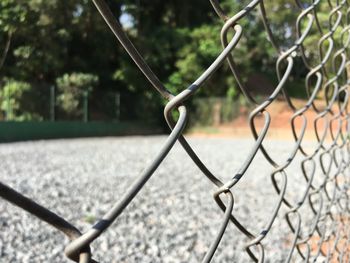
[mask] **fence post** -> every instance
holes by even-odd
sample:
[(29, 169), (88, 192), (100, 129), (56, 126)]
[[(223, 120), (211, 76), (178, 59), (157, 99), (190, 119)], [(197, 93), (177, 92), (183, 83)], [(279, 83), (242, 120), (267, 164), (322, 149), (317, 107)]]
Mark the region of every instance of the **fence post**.
[(83, 122), (88, 122), (88, 92), (86, 89), (83, 94)]
[(55, 120), (55, 86), (51, 86), (50, 89), (50, 121), (54, 122)]
[(10, 100), (10, 93), (8, 89), (8, 92), (6, 94), (6, 99), (7, 103), (6, 108), (6, 121), (10, 121), (12, 118), (12, 109), (10, 103), (11, 105)]
[(118, 92), (116, 92), (115, 97), (115, 108), (116, 120), (119, 121), (120, 121), (120, 93)]

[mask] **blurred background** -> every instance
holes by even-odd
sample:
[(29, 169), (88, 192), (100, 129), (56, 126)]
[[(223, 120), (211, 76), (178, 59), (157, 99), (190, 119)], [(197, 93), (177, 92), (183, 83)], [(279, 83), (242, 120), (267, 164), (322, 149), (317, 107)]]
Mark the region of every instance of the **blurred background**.
[[(142, 74), (119, 44), (93, 5), (92, 1), (84, 0), (61, 1), (53, 0), (1, 0), (0, 7), (0, 99), (1, 140), (62, 137), (161, 133), (167, 131), (163, 116), (163, 108), (165, 103), (151, 87)], [(222, 50), (219, 33), (222, 25), (209, 2), (200, 0), (188, 1), (182, 0), (124, 1), (108, 0), (108, 4), (128, 35), (165, 86), (175, 94), (188, 87), (210, 64)], [(226, 62), (188, 103), (191, 113), (187, 131), (214, 133), (221, 132), (223, 127), (239, 127), (243, 121), (234, 122), (236, 118), (249, 112), (249, 107), (241, 93)], [(263, 98), (273, 90), (276, 83), (275, 62), (278, 54), (267, 38), (257, 9), (241, 22), (244, 29), (243, 37), (234, 51), (234, 55), (245, 84), (255, 96)], [(265, 4), (270, 24), (277, 42), (282, 48), (290, 46), (296, 38), (295, 26), (298, 10), (294, 2), (277, 0)], [(307, 71), (299, 57), (286, 88), (292, 97), (305, 100), (304, 78)], [(304, 43), (307, 49), (316, 52), (306, 54), (311, 61), (318, 51), (316, 47), (319, 34), (315, 27)], [(223, 5), (230, 15), (245, 7), (247, 1), (236, 1), (224, 0)], [(320, 10), (319, 14), (320, 24), (328, 25), (328, 16)]]

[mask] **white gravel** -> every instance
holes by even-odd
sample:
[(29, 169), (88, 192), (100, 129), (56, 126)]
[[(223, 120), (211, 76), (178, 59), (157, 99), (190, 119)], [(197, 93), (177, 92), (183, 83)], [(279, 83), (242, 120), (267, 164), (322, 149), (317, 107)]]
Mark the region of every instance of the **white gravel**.
[[(1, 181), (61, 215), (84, 232), (97, 219), (101, 217), (121, 195), (156, 154), (166, 137), (162, 136), (146, 137), (105, 138), (43, 141), (5, 144), (0, 145), (0, 177)], [(101, 262), (166, 262), (200, 262), (214, 237), (224, 215), (211, 197), (216, 188), (205, 178), (180, 146), (177, 143), (168, 156), (142, 190), (124, 212), (105, 233), (92, 244), (93, 257)], [(62, 233), (0, 198), (0, 262), (70, 262), (64, 255), (63, 250), (68, 241)], [(270, 174), (272, 168), (259, 153), (243, 178), (233, 189), (235, 199), (234, 214), (255, 234), (262, 230), (272, 211), (277, 195), (271, 183)], [(204, 162), (212, 171), (225, 181), (231, 178), (243, 162), (253, 144), (253, 140), (220, 138), (214, 139), (204, 139), (196, 138), (189, 140)], [(247, 240), (234, 226), (230, 224), (212, 262), (251, 262), (243, 248)], [(267, 262), (281, 262), (286, 255), (290, 233), (283, 217), (286, 208), (282, 207), (274, 226), (265, 240)], [(298, 198), (296, 189), (306, 185), (300, 171), (300, 155), (287, 170), (288, 178), (288, 195), (294, 199)], [(292, 144), (280, 141), (270, 141), (269, 147), (276, 159), (280, 161), (287, 159)]]

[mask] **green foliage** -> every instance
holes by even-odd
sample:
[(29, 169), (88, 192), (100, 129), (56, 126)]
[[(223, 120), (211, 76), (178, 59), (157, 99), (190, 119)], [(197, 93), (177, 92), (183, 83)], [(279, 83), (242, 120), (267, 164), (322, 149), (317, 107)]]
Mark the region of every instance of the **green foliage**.
[[(84, 90), (98, 89), (98, 94), (121, 94), (122, 119), (163, 119), (162, 110), (164, 103), (117, 41), (90, 0), (73, 0), (69, 1), (47, 0), (0, 0), (0, 51), (11, 41), (11, 46), (1, 71), (2, 83), (6, 77), (15, 80), (19, 83), (27, 83), (30, 89), (24, 92), (30, 94), (26, 103), (19, 103), (16, 111), (30, 112), (31, 116), (37, 115), (47, 117), (43, 112), (48, 111), (47, 99), (41, 97), (40, 108), (28, 104), (36, 104), (38, 100), (33, 94), (39, 94), (39, 85), (44, 91), (57, 82), (59, 91), (57, 103), (67, 117), (81, 115), (81, 101)], [(132, 1), (107, 0), (108, 4), (117, 18), (129, 16), (128, 25), (123, 25), (126, 33), (154, 72), (170, 91), (176, 94), (187, 88), (210, 66), (223, 49), (220, 39), (220, 33), (223, 22), (216, 15), (209, 1), (195, 0), (172, 0)], [(253, 12), (239, 22), (244, 30), (239, 43), (232, 52), (238, 70), (243, 77), (243, 82), (247, 83), (254, 73), (259, 73), (274, 81), (276, 77), (275, 64), (278, 53), (269, 42), (257, 7)], [(267, 16), (277, 43), (283, 50), (296, 40), (296, 30), (295, 21), (300, 11), (293, 0), (275, 0), (265, 2)], [(241, 98), (239, 88), (226, 61), (205, 83), (196, 97), (227, 97), (231, 104)], [(306, 54), (312, 65), (317, 63), (319, 34), (314, 23), (311, 33), (303, 43), (310, 52)], [(300, 91), (304, 84), (300, 81), (306, 74), (298, 63), (293, 72), (288, 89), (292, 95), (302, 97), (304, 93)], [(247, 1), (222, 0), (220, 3), (228, 14), (233, 15), (246, 6)], [(318, 17), (323, 27), (329, 27), (329, 7), (326, 1), (319, 6)], [(91, 107), (102, 107), (102, 103), (96, 99), (92, 99)], [(97, 116), (102, 115), (100, 109), (96, 108), (93, 113)], [(340, 31), (334, 33), (334, 39), (339, 39)], [(307, 18), (302, 23), (302, 29), (307, 26)], [(234, 32), (231, 28), (228, 39), (232, 38)], [(230, 112), (230, 106), (224, 106), (224, 111)], [(68, 72), (88, 72), (89, 74), (76, 73), (66, 74)], [(324, 43), (322, 50), (326, 50), (328, 43)], [(327, 70), (331, 71), (331, 65), (326, 65)], [(189, 101), (187, 105), (192, 106), (194, 102)], [(113, 117), (114, 111), (110, 109), (110, 113)], [(264, 89), (257, 86), (256, 90)], [(114, 105), (112, 100), (108, 105)], [(223, 115), (230, 116), (231, 112)]]
[(0, 3), (0, 32), (12, 32), (14, 31), (25, 21), (27, 13), (27, 8), (24, 1), (14, 0), (1, 0)]
[[(179, 29), (178, 33), (182, 38), (186, 40), (185, 43), (177, 53), (175, 64), (176, 69), (169, 77), (167, 86), (172, 92), (177, 93), (188, 87), (189, 85), (205, 71), (220, 53), (222, 49), (218, 33), (220, 30), (221, 26), (217, 23), (213, 25), (204, 25), (191, 30), (187, 29)], [(231, 75), (228, 66), (226, 65), (217, 71), (206, 83), (201, 94), (205, 96), (211, 95), (220, 96), (225, 96), (227, 88), (232, 87), (232, 79), (227, 77)]]
[(67, 114), (74, 115), (81, 115), (81, 101), (83, 96), (88, 93), (93, 91), (94, 86), (98, 83), (98, 77), (92, 74), (78, 73), (73, 73), (71, 74), (65, 74), (61, 77), (57, 78), (56, 83), (60, 94), (57, 98), (58, 104)]
[(1, 102), (0, 106), (1, 110), (5, 112), (6, 118), (8, 120), (22, 121), (27, 120), (38, 120), (42, 119), (35, 113), (30, 112), (23, 110), (25, 108), (26, 94), (31, 90), (31, 86), (29, 83), (12, 80), (8, 79), (5, 84), (0, 91), (0, 98)]

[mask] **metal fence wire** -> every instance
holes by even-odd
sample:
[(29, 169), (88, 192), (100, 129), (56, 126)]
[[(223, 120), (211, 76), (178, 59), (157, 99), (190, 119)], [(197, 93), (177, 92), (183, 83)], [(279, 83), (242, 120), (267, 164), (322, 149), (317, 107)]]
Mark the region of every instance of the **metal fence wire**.
[[(225, 12), (218, 0), (210, 0), (215, 12), (224, 21), (221, 33), (222, 51), (211, 65), (188, 87), (178, 94), (172, 94), (161, 82), (150, 68), (124, 32), (104, 0), (93, 0), (98, 10), (123, 47), (159, 94), (168, 101), (164, 109), (164, 114), (171, 131), (164, 144), (152, 161), (111, 209), (87, 231), (83, 233), (64, 219), (0, 182), (0, 196), (48, 223), (66, 235), (70, 241), (65, 250), (66, 256), (77, 263), (98, 262), (92, 258), (89, 245), (106, 230), (132, 201), (162, 162), (174, 145), (177, 140), (201, 171), (216, 187), (214, 199), (223, 212), (221, 225), (202, 261), (210, 263), (229, 224), (233, 224), (249, 241), (244, 248), (253, 262), (266, 262), (263, 242), (282, 207), (288, 209), (284, 216), (293, 238), (289, 245), (286, 262), (295, 261), (295, 253), (302, 262), (350, 262), (349, 172), (350, 158), (348, 97), (349, 80), (348, 71), (350, 67), (349, 53), (350, 35), (350, 6), (347, 0), (329, 2), (328, 26), (322, 26), (318, 19), (320, 0), (308, 4), (295, 0), (300, 12), (296, 21), (297, 38), (293, 45), (281, 48), (277, 45), (266, 14), (263, 0), (253, 0), (243, 9), (232, 16)], [(244, 96), (255, 108), (250, 112), (249, 123), (254, 142), (249, 154), (231, 180), (224, 182), (211, 172), (194, 151), (183, 135), (189, 113), (186, 106), (186, 100), (193, 96), (207, 80), (224, 62), (228, 64)], [(278, 54), (276, 65), (277, 85), (271, 95), (261, 102), (257, 102), (244, 85), (233, 51), (239, 42), (244, 30), (239, 22), (255, 9), (259, 9), (268, 38)], [(257, 234), (251, 232), (233, 215), (235, 186), (244, 175), (259, 150), (274, 170), (270, 174), (276, 193), (274, 210), (266, 220), (266, 226)], [(270, 104), (281, 94), (293, 113), (289, 123), (294, 139), (294, 145), (289, 151), (289, 157), (283, 162), (277, 163), (263, 144), (271, 122), (271, 117), (267, 110)], [(286, 93), (285, 85), (295, 65), (295, 61), (298, 56), (302, 58), (304, 65), (309, 70), (304, 83), (309, 98), (303, 107), (297, 107)], [(286, 196), (287, 176), (286, 168), (290, 165), (297, 153), (302, 154), (300, 180), (305, 180), (305, 188), (300, 189), (302, 198), (295, 203)], [(318, 47), (318, 63), (313, 66), (307, 55), (307, 49), (304, 44), (313, 27), (319, 32)], [(302, 144), (308, 123), (313, 126), (315, 146), (312, 150), (304, 148)], [(301, 226), (303, 219), (301, 210), (302, 206), (309, 206), (312, 219), (312, 224), (308, 231), (303, 231)], [(325, 107), (321, 108), (314, 101), (320, 96), (324, 97)], [(316, 167), (322, 178), (322, 183), (315, 184)], [(263, 128), (258, 128), (256, 124), (257, 118), (264, 119)], [(316, 117), (312, 119), (305, 117), (308, 111), (316, 112)], [(173, 111), (178, 111), (178, 118), (174, 120)], [(334, 36), (337, 31), (340, 35), (340, 40)]]

